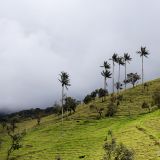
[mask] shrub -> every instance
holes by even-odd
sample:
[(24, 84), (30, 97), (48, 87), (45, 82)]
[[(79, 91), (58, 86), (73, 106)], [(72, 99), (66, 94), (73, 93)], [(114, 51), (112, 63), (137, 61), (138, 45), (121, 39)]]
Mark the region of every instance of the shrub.
[(117, 111), (117, 108), (114, 103), (110, 103), (108, 106), (108, 110), (107, 111), (106, 116), (111, 117), (115, 115)]
[(117, 100), (122, 101), (123, 101), (123, 95), (121, 94), (117, 96)]
[(92, 102), (92, 97), (89, 95), (88, 95), (84, 98), (83, 102), (86, 104), (88, 104), (91, 100)]
[(116, 140), (113, 136), (112, 131), (108, 131), (108, 134), (105, 140), (105, 143), (103, 147), (105, 151), (105, 156), (104, 154), (103, 160), (133, 160), (134, 158), (134, 152), (126, 147), (124, 144), (117, 144)]
[(111, 97), (110, 99), (111, 103), (115, 103), (117, 98), (116, 99), (116, 94), (115, 96), (112, 92)]
[(113, 159), (118, 160), (133, 160), (134, 155), (133, 151), (128, 149), (124, 144), (119, 144), (121, 145), (118, 145), (115, 151), (115, 158)]
[(90, 104), (90, 110), (95, 110), (98, 114), (97, 118), (99, 119), (102, 118), (102, 113), (103, 115), (104, 108), (100, 107), (98, 107), (92, 104), (91, 106)]
[(150, 113), (150, 107), (148, 103), (144, 101), (142, 104), (141, 108), (142, 106), (142, 110), (143, 109), (147, 108), (149, 111)]
[(160, 109), (160, 88), (158, 88), (153, 94), (152, 99), (153, 97), (153, 103), (159, 107)]
[(62, 160), (61, 156), (59, 155), (58, 154), (55, 158), (55, 160)]

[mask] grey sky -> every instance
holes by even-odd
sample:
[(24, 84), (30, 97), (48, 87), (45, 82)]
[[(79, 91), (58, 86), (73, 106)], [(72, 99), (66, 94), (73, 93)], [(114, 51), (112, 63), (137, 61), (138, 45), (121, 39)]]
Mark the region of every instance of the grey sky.
[[(141, 73), (141, 61), (136, 52), (142, 44), (147, 47), (151, 54), (149, 59), (145, 59), (145, 80), (153, 79), (160, 76), (159, 68), (160, 48), (159, 44), (160, 40), (160, 0), (97, 0), (6, 0), (0, 0), (0, 78), (0, 108), (13, 108), (20, 109), (28, 107), (36, 107), (51, 106), (56, 100), (60, 100), (61, 88), (58, 78), (58, 74), (62, 71), (67, 71), (70, 75), (72, 85), (67, 94), (81, 99), (87, 93), (97, 88), (103, 87), (103, 79), (100, 74), (101, 70), (100, 66), (104, 60), (109, 59), (114, 52), (123, 55), (124, 51), (130, 53), (134, 60), (128, 67), (128, 72), (136, 72)], [(110, 79), (109, 84), (112, 83)]]

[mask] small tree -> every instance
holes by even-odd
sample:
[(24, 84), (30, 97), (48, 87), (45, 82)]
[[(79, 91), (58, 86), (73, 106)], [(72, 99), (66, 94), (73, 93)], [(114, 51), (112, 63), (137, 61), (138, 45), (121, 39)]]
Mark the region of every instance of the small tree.
[(77, 103), (76, 99), (75, 99), (71, 97), (69, 97), (65, 98), (65, 100), (64, 109), (70, 111), (70, 115), (72, 110), (74, 113), (76, 111)]
[(91, 95), (87, 95), (84, 99), (83, 101), (86, 105), (87, 104), (92, 101), (92, 99)]
[[(7, 152), (7, 156), (6, 160), (9, 160), (11, 155), (11, 153), (12, 153), (16, 150), (18, 150), (23, 147), (22, 146), (20, 143), (23, 137), (26, 133), (27, 132), (17, 133), (13, 133), (16, 131), (13, 129), (13, 125), (11, 122), (9, 126), (7, 126), (7, 130), (8, 136), (9, 136), (11, 140), (11, 144), (10, 147)], [(16, 126), (15, 124), (14, 126)]]
[(127, 75), (127, 79), (123, 81), (125, 82), (123, 83), (131, 83), (134, 89), (136, 83), (142, 78), (139, 77), (141, 76), (136, 73), (130, 73), (128, 74)]
[(90, 95), (94, 101), (97, 95), (97, 91), (94, 91), (90, 93), (92, 94)]
[(108, 94), (108, 91), (101, 88), (100, 87), (98, 94), (99, 98), (102, 98), (102, 102), (104, 102), (105, 98), (105, 96), (109, 95)]

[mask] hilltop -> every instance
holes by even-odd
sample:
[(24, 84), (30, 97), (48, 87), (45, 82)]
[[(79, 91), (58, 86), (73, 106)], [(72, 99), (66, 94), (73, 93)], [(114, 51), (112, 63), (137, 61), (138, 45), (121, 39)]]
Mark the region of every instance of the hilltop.
[[(131, 88), (125, 91), (121, 91), (120, 95), (123, 95), (123, 99), (120, 104), (117, 108), (117, 112), (115, 116), (110, 118), (105, 116), (110, 99), (110, 94), (102, 104), (101, 99), (97, 98), (88, 104), (83, 104), (78, 106), (75, 113), (67, 117), (67, 114), (65, 114), (64, 122), (62, 127), (60, 119), (62, 118), (56, 115), (52, 115), (42, 118), (41, 123), (38, 127), (36, 124), (36, 120), (29, 120), (18, 123), (18, 127), (17, 131), (21, 131), (26, 129), (27, 133), (22, 142), (23, 147), (14, 153), (13, 156), (16, 160), (53, 160), (58, 154), (65, 160), (78, 160), (80, 156), (84, 156), (83, 160), (84, 159), (89, 160), (99, 160), (103, 158), (104, 152), (103, 148), (104, 140), (108, 131), (108, 130), (112, 130), (115, 137), (118, 142), (122, 142), (129, 148), (134, 150), (136, 160), (160, 160), (160, 110), (158, 110), (157, 106), (152, 106), (149, 113), (148, 108), (144, 109), (141, 107), (144, 101), (149, 104), (152, 104), (152, 97), (153, 93), (160, 85), (160, 78), (149, 82), (147, 82), (149, 86), (143, 93), (142, 91), (142, 87), (143, 86), (139, 85), (134, 88)], [(0, 160), (5, 160), (7, 150), (10, 142), (9, 143), (8, 137), (2, 129), (0, 134), (3, 140), (2, 147), (0, 151)], [(99, 108), (103, 106), (103, 114), (101, 119), (97, 119), (97, 113), (95, 110), (91, 110), (90, 105), (94, 105)]]

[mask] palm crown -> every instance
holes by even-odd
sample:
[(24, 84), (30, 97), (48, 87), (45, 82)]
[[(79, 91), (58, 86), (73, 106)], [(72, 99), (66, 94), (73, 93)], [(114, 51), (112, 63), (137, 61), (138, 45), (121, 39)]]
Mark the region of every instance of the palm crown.
[(106, 78), (111, 78), (111, 74), (112, 75), (110, 71), (106, 70), (104, 71), (102, 71), (101, 74), (103, 76)]
[(112, 57), (112, 60), (115, 62), (117, 62), (118, 54), (114, 53)]
[(120, 65), (124, 65), (125, 63), (124, 62), (124, 58), (122, 57), (117, 57), (117, 63)]
[(113, 57), (108, 60), (111, 60), (114, 62), (117, 62), (118, 54), (115, 53), (111, 56)]
[(61, 82), (63, 88), (65, 85), (66, 89), (69, 89), (66, 87), (72, 85), (70, 83), (69, 74), (65, 72), (61, 72), (59, 81)]
[(146, 47), (141, 47), (140, 51), (137, 51), (137, 54), (140, 54), (141, 58), (143, 55), (144, 57), (148, 57), (149, 53), (146, 49)]
[(128, 62), (132, 60), (132, 59), (128, 53), (124, 53), (124, 61), (130, 63)]
[(103, 66), (99, 66), (102, 67), (106, 68), (105, 69), (105, 70), (110, 69), (110, 64), (106, 61), (104, 61)]

